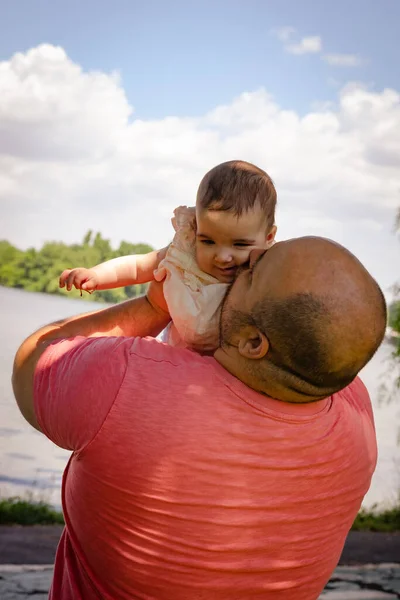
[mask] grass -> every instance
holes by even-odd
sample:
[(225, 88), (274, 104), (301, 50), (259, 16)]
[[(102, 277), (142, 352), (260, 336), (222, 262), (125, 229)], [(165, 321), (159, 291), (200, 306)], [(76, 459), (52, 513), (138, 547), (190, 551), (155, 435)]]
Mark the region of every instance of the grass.
[[(64, 524), (63, 514), (56, 510), (49, 504), (43, 501), (38, 501), (28, 500), (17, 497), (0, 499), (0, 525), (35, 525)], [(400, 531), (400, 505), (395, 507), (382, 510), (378, 510), (376, 506), (370, 510), (362, 509), (357, 516), (352, 527), (352, 531), (362, 531), (389, 532)]]

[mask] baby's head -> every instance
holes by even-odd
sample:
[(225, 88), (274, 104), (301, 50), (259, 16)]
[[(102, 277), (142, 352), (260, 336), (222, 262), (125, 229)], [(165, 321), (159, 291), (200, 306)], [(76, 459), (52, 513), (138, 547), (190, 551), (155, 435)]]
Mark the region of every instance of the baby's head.
[(200, 184), (197, 195), (196, 208), (197, 233), (196, 240), (196, 254), (199, 267), (222, 282), (227, 283), (233, 281), (237, 269), (248, 261), (250, 253), (255, 248), (267, 248), (273, 243), (276, 231), (275, 222), (275, 213), (277, 194), (271, 178), (261, 169), (247, 162), (237, 160), (223, 163), (215, 167), (205, 175)]

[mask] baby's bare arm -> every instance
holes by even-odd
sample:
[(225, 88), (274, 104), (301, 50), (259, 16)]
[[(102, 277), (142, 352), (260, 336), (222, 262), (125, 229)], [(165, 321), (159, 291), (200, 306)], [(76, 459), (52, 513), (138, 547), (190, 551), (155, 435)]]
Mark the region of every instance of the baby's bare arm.
[(158, 267), (160, 261), (165, 257), (166, 249), (158, 250), (142, 255), (134, 255), (119, 257), (96, 266), (93, 270), (98, 280), (97, 290), (110, 289), (116, 287), (124, 287), (130, 285), (146, 283), (154, 279), (153, 271)]
[(143, 255), (133, 255), (120, 257), (107, 261), (89, 269), (83, 268), (78, 268), (64, 271), (60, 278), (60, 287), (66, 287), (69, 291), (73, 287), (89, 291), (112, 289), (137, 284), (146, 283), (154, 279), (153, 273), (166, 254), (167, 248), (163, 248)]

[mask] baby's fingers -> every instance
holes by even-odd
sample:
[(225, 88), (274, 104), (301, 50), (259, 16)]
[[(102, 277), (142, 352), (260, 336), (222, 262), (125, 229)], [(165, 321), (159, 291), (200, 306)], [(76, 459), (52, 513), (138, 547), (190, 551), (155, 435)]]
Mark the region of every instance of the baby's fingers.
[(81, 289), (81, 285), (86, 279), (86, 275), (85, 270), (75, 269), (71, 271), (70, 272), (67, 277), (65, 282), (66, 288), (70, 292), (73, 286), (77, 289)]
[(59, 286), (60, 288), (64, 288), (65, 287), (65, 283), (67, 278), (71, 272), (71, 269), (68, 269), (63, 271), (59, 279)]

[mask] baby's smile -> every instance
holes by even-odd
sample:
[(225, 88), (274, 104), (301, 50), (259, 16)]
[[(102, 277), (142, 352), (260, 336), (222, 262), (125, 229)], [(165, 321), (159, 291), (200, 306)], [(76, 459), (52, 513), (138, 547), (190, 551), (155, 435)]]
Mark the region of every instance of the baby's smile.
[[(238, 269), (238, 267), (234, 265), (235, 266), (225, 267), (216, 267), (216, 272), (215, 274), (217, 278), (221, 281), (225, 283), (228, 283), (234, 280)], [(220, 276), (217, 275), (220, 274)]]

